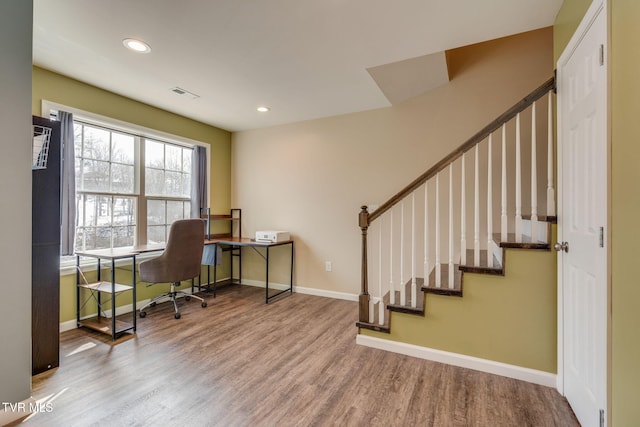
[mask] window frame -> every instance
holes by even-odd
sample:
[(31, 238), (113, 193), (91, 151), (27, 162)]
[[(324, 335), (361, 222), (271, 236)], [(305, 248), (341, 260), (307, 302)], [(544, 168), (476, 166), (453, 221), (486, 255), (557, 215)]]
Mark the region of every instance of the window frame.
[[(41, 112), (44, 117), (50, 117), (52, 112), (54, 113), (60, 110), (69, 112), (74, 115), (74, 120), (87, 125), (101, 127), (111, 131), (133, 135), (136, 139), (135, 143), (136, 147), (135, 179), (134, 190), (136, 194), (131, 196), (136, 199), (137, 219), (146, 217), (146, 205), (148, 200), (160, 199), (165, 200), (175, 200), (175, 197), (167, 196), (160, 197), (154, 196), (145, 196), (144, 191), (144, 173), (142, 173), (140, 165), (144, 162), (144, 139), (189, 148), (204, 147), (206, 154), (206, 164), (207, 176), (211, 176), (210, 144), (139, 125), (105, 116), (43, 99)], [(74, 272), (75, 268), (75, 256), (61, 257), (60, 268), (61, 274)], [(146, 240), (148, 224), (145, 219), (144, 224), (137, 220), (136, 225), (137, 230), (135, 239)], [(210, 203), (210, 196), (209, 191), (206, 196), (208, 206)], [(120, 195), (129, 197), (128, 192)], [(114, 196), (120, 193), (109, 193)]]

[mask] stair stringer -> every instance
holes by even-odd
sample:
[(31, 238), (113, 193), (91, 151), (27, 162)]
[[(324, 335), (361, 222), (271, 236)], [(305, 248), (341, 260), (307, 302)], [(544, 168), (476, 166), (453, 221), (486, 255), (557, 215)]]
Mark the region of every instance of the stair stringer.
[[(487, 274), (468, 272), (463, 272), (464, 294), (461, 299), (435, 294), (424, 297), (424, 313), (418, 316), (404, 312), (387, 312), (389, 330), (373, 331), (360, 323), (360, 334), (499, 362), (552, 373), (556, 373), (557, 335), (557, 262), (555, 253), (538, 247), (531, 249), (514, 248), (508, 243), (503, 245), (504, 255), (504, 275)], [(550, 241), (555, 240), (556, 226), (550, 225), (551, 232)]]

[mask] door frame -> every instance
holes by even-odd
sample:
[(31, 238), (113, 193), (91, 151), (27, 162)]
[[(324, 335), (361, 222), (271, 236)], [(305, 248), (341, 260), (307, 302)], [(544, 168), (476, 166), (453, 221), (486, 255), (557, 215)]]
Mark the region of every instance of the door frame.
[[(605, 228), (604, 236), (605, 242), (606, 257), (604, 277), (606, 282), (606, 313), (604, 317), (606, 321), (605, 329), (606, 333), (606, 367), (605, 394), (606, 398), (605, 407), (605, 425), (609, 425), (611, 405), (611, 244), (611, 201), (610, 197), (611, 169), (611, 143), (610, 90), (611, 84), (609, 47), (610, 43), (610, 0), (594, 0), (558, 60), (556, 66), (558, 70), (565, 64), (574, 52), (597, 17), (601, 13), (605, 13), (606, 37), (604, 43), (605, 101), (606, 105), (605, 117), (606, 147), (604, 197), (606, 201)], [(563, 305), (564, 301), (563, 288), (563, 258), (559, 252), (557, 265), (558, 273), (557, 318), (558, 339), (557, 360), (557, 389), (564, 397), (564, 335), (563, 331), (564, 323)], [(558, 241), (563, 241), (562, 205), (563, 189), (562, 160), (562, 130), (564, 125), (561, 107), (564, 95), (559, 90), (557, 96), (557, 176)]]

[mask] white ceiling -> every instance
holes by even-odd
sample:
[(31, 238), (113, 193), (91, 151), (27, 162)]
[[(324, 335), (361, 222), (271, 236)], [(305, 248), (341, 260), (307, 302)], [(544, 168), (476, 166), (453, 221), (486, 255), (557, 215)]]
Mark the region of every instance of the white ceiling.
[[(33, 58), (34, 64), (128, 97), (231, 131), (245, 130), (383, 107), (391, 104), (367, 69), (445, 51), (449, 49), (552, 25), (563, 0), (179, 0), (34, 0), (34, 25)], [(123, 48), (122, 40), (128, 37), (144, 39), (153, 49), (149, 54), (137, 54)], [(176, 86), (196, 94), (199, 98), (177, 95), (170, 90)], [(262, 114), (255, 110), (260, 105), (268, 105), (272, 110)]]

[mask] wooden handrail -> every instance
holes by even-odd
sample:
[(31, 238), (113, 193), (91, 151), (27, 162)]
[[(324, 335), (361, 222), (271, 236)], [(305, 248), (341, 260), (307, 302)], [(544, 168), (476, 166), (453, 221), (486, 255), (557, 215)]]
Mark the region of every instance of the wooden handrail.
[(552, 76), (551, 78), (506, 111), (470, 138), (464, 143), (442, 159), (403, 189), (381, 205), (373, 212), (368, 215), (367, 225), (371, 223), (391, 208), (399, 201), (421, 186), (423, 184), (458, 158), (464, 153), (482, 141), (490, 134), (524, 110), (534, 102), (539, 99), (551, 90), (555, 88), (555, 80)]

